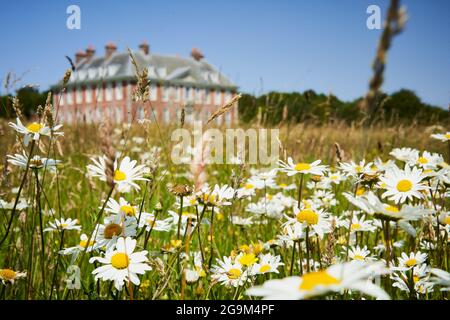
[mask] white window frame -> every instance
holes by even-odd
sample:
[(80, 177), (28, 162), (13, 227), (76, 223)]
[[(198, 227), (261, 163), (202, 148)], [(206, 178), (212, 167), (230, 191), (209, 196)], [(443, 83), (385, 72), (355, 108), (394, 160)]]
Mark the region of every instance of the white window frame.
[(115, 100), (120, 101), (123, 99), (123, 90), (122, 83), (120, 82), (115, 82), (115, 88), (114, 86), (115, 96)]

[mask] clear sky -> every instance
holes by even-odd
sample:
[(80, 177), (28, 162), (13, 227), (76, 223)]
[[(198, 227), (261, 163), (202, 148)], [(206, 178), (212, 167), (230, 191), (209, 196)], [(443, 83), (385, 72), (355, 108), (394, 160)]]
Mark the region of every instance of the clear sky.
[[(127, 1), (111, 0), (107, 1), (95, 0), (84, 1), (48, 0), (32, 1), (16, 0), (0, 3), (0, 78), (4, 78), (7, 72), (12, 71), (18, 74), (29, 70), (22, 84), (39, 84), (42, 91), (61, 78), (67, 66), (65, 55), (73, 56), (75, 52), (92, 44), (101, 55), (108, 40), (116, 42), (120, 51), (127, 47), (136, 48), (142, 40), (148, 40), (154, 53), (188, 55), (192, 47), (200, 48), (208, 60), (239, 86), (241, 91), (257, 94), (271, 90), (288, 91), (302, 91), (310, 89), (326, 93), (330, 91), (342, 99), (351, 100), (364, 94), (371, 74), (370, 67), (381, 30), (370, 30), (366, 27), (367, 7), (371, 4), (381, 5), (383, 17), (389, 1), (381, 0), (326, 0), (322, 1), (278, 0), (205, 0)], [(401, 2), (407, 6), (410, 18), (405, 31), (395, 39), (389, 55), (384, 91), (390, 92), (403, 88), (412, 89), (426, 102), (445, 107), (450, 103), (450, 0), (410, 0)], [(66, 25), (66, 7), (75, 3), (81, 7), (81, 30), (67, 30)]]

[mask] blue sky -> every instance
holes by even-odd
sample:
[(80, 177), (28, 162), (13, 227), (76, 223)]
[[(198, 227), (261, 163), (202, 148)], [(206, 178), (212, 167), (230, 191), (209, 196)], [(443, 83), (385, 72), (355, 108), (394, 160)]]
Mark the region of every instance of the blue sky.
[[(7, 72), (12, 71), (18, 74), (30, 70), (23, 83), (39, 84), (42, 91), (61, 78), (67, 65), (64, 55), (72, 55), (92, 43), (101, 55), (108, 40), (116, 42), (122, 51), (127, 46), (135, 49), (144, 38), (150, 43), (152, 52), (188, 56), (192, 47), (200, 47), (209, 62), (215, 65), (245, 92), (257, 94), (271, 90), (288, 91), (303, 91), (310, 88), (323, 93), (330, 92), (348, 101), (364, 94), (371, 74), (370, 67), (381, 31), (366, 29), (367, 5), (376, 4), (382, 8), (383, 16), (389, 1), (373, 0), (326, 0), (322, 1), (252, 0), (209, 0), (125, 1), (113, 0), (65, 1), (31, 1), (17, 0), (1, 3), (0, 18), (1, 49), (0, 54), (0, 78), (4, 78)], [(411, 88), (426, 102), (446, 107), (450, 102), (450, 0), (410, 0), (401, 2), (407, 6), (409, 18), (406, 31), (395, 39), (389, 55), (384, 91), (392, 92), (401, 88)], [(66, 7), (75, 3), (81, 7), (81, 30), (67, 30), (66, 25)]]

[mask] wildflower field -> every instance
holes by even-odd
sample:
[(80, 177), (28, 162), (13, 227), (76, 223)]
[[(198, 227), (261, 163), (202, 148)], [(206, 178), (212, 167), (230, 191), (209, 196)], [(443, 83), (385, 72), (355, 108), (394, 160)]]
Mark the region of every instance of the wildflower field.
[(447, 201), (450, 183), (450, 169), (447, 163), (450, 134), (440, 127), (362, 127), (333, 124), (321, 126), (298, 125), (280, 129), (280, 159), (275, 167), (252, 166), (237, 157), (233, 163), (212, 165), (205, 163), (204, 145), (190, 151), (194, 156), (178, 166), (172, 163), (170, 153), (174, 144), (170, 139), (170, 131), (181, 124), (174, 122), (173, 127), (162, 127), (153, 121), (119, 125), (105, 123), (98, 125), (61, 126), (57, 121), (57, 108), (49, 103), (39, 110), (36, 120), (23, 120), (18, 109), (16, 121), (1, 123), (1, 150), (2, 166), (0, 224), (0, 299), (261, 299), (448, 299), (446, 291), (450, 288), (449, 257), (450, 214)]

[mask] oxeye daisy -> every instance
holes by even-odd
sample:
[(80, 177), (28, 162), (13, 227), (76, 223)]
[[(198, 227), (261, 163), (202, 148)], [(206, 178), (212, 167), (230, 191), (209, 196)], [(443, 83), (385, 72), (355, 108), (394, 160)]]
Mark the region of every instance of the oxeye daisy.
[(279, 159), (279, 164), (280, 166), (279, 171), (285, 172), (288, 176), (292, 176), (298, 174), (310, 174), (315, 175), (322, 176), (327, 169), (327, 166), (321, 164), (320, 166), (321, 160), (317, 160), (311, 163), (304, 162), (298, 163), (294, 163), (293, 158), (289, 157), (286, 163)]
[(341, 293), (345, 290), (355, 290), (378, 299), (389, 299), (389, 297), (383, 289), (376, 285), (370, 280), (373, 276), (378, 275), (383, 273), (382, 263), (346, 263), (333, 265), (325, 270), (316, 271), (307, 273), (300, 277), (296, 276), (277, 280), (270, 280), (263, 283), (263, 285), (253, 287), (247, 290), (246, 295), (260, 296), (264, 299), (270, 299), (278, 300), (282, 299), (287, 300), (307, 299), (333, 292), (337, 293)]
[(426, 253), (421, 253), (419, 250), (417, 253), (411, 252), (409, 256), (404, 252), (402, 252), (401, 257), (398, 258), (398, 267), (393, 267), (394, 270), (408, 270), (413, 268), (419, 266), (425, 262), (428, 256)]
[(119, 215), (122, 215), (128, 218), (133, 218), (137, 219), (137, 215), (139, 214), (139, 209), (137, 206), (133, 206), (122, 197), (120, 197), (118, 203), (115, 199), (111, 198), (110, 197), (105, 208), (105, 211), (108, 212)]
[(351, 233), (358, 232), (371, 232), (375, 230), (377, 228), (373, 225), (371, 220), (366, 220), (362, 215), (359, 219), (357, 215), (353, 215), (352, 220), (350, 225), (349, 226), (349, 221), (344, 221), (343, 223), (346, 229), (350, 228)]
[[(47, 168), (50, 171), (54, 171), (58, 163), (62, 161), (53, 159), (43, 158), (38, 155), (34, 155), (29, 162), (29, 167), (35, 169)], [(27, 168), (28, 160), (28, 156), (24, 151), (23, 154), (7, 155), (8, 159), (8, 162), (23, 169)]]
[(145, 212), (142, 212), (139, 222), (139, 228), (141, 228), (145, 227), (145, 230), (148, 231), (152, 230), (157, 231), (161, 231), (165, 232), (170, 231), (172, 224), (171, 226), (172, 219), (168, 218), (164, 220), (157, 220), (153, 214)]
[(390, 155), (394, 157), (398, 160), (405, 162), (409, 162), (414, 160), (414, 159), (418, 158), (419, 152), (418, 150), (410, 148), (394, 148), (390, 153)]
[(53, 135), (63, 135), (63, 133), (58, 131), (63, 125), (57, 125), (51, 128), (40, 122), (33, 122), (25, 126), (22, 123), (18, 117), (16, 123), (10, 122), (9, 125), (19, 133), (24, 134), (24, 143), (26, 147), (31, 140), (35, 140), (35, 141), (39, 140), (42, 135), (46, 136), (50, 136), (53, 130)]
[(251, 269), (251, 273), (254, 274), (278, 273), (279, 273), (278, 268), (284, 264), (285, 263), (281, 262), (281, 257), (277, 255), (277, 256), (271, 255), (273, 254), (267, 253), (269, 254), (260, 254), (258, 258), (258, 262), (253, 265)]
[(71, 230), (81, 230), (81, 226), (79, 225), (78, 224), (78, 220), (69, 218), (68, 219), (60, 218), (62, 219), (57, 219), (56, 218), (54, 222), (49, 222), (49, 227), (44, 229), (44, 231), (52, 231)]
[(94, 232), (95, 242), (96, 248), (106, 247), (106, 251), (107, 250), (111, 249), (116, 243), (120, 237), (133, 237), (136, 235), (137, 223), (136, 219), (125, 219), (118, 215), (114, 215), (104, 219), (104, 224), (97, 225), (97, 226)]
[(79, 252), (86, 250), (86, 252), (90, 252), (94, 250), (95, 250), (96, 246), (95, 245), (96, 243), (94, 239), (91, 239), (89, 245), (88, 242), (88, 236), (85, 234), (81, 234), (79, 243), (75, 246), (66, 248), (60, 251), (59, 254), (67, 255), (71, 255), (72, 254), (75, 259)]
[(421, 182), (423, 178), (422, 175), (422, 170), (415, 167), (411, 168), (410, 166), (406, 165), (404, 170), (399, 169), (398, 167), (394, 167), (386, 171), (384, 175), (379, 178), (384, 184), (387, 191), (383, 193), (382, 197), (385, 198), (387, 197), (396, 203), (403, 203), (408, 200), (412, 201), (414, 198), (421, 199), (423, 198), (422, 190), (427, 190), (427, 186), (423, 185)]
[(218, 264), (212, 267), (212, 279), (217, 281), (226, 286), (232, 286), (234, 287), (241, 286), (248, 281), (248, 270), (244, 270), (241, 264), (237, 261), (231, 257), (223, 257), (223, 261), (216, 259)]
[(211, 191), (210, 186), (206, 185), (197, 193), (197, 200), (201, 203), (207, 206), (214, 206), (218, 207), (231, 205), (231, 202), (229, 200), (233, 198), (235, 193), (235, 190), (227, 185), (220, 186), (216, 184)]
[(16, 280), (26, 277), (26, 272), (21, 272), (15, 271), (11, 269), (6, 268), (4, 269), (0, 269), (0, 279), (5, 286), (9, 281), (9, 283), (14, 284)]
[(294, 212), (295, 218), (289, 217), (286, 224), (299, 224), (303, 226), (303, 228), (309, 228), (310, 231), (309, 236), (317, 235), (321, 238), (323, 238), (324, 234), (330, 232), (331, 223), (330, 223), (328, 215), (322, 209), (306, 208), (301, 210), (294, 206)]
[(441, 291), (450, 291), (450, 273), (440, 269), (434, 268), (430, 268), (430, 272), (435, 276), (431, 278), (431, 281), (435, 284), (441, 286)]
[(138, 252), (134, 252), (136, 245), (136, 240), (129, 238), (131, 237), (123, 238), (122, 237), (118, 239), (115, 249), (111, 249), (106, 252), (104, 257), (94, 257), (89, 260), (90, 263), (97, 261), (105, 265), (96, 268), (92, 273), (96, 279), (101, 279), (105, 281), (114, 281), (114, 285), (117, 290), (122, 290), (124, 283), (129, 281), (138, 286), (140, 282), (138, 275), (153, 269), (146, 263), (148, 260), (146, 250)]
[(367, 249), (367, 246), (365, 246), (362, 248), (361, 248), (358, 246), (354, 247), (350, 247), (349, 250), (348, 254), (350, 259), (352, 259), (352, 261), (361, 262), (366, 262), (371, 260), (370, 256), (370, 250)]
[(409, 163), (411, 166), (416, 165), (425, 170), (433, 170), (437, 168), (440, 164), (444, 162), (442, 155), (436, 153), (432, 153), (425, 151), (420, 155), (418, 154), (416, 158), (412, 159)]
[(443, 142), (450, 141), (450, 132), (446, 132), (445, 134), (432, 134), (431, 137), (435, 139), (439, 140)]
[[(137, 165), (137, 160), (132, 160), (127, 156), (121, 160), (119, 165), (117, 159), (115, 160), (114, 165), (114, 169), (113, 178), (119, 192), (126, 193), (130, 192), (132, 188), (133, 189), (139, 190), (140, 188), (136, 181), (145, 181), (149, 179), (144, 178), (145, 170), (146, 169), (144, 165)], [(97, 158), (91, 158), (93, 164), (89, 164), (87, 167), (89, 173), (94, 177), (98, 177), (102, 181), (107, 181), (106, 172), (106, 156), (101, 156)]]
[(353, 178), (357, 178), (361, 175), (365, 173), (370, 173), (373, 171), (371, 168), (373, 164), (374, 163), (368, 162), (367, 164), (365, 160), (361, 160), (358, 164), (353, 161), (347, 162), (343, 162), (339, 163), (339, 168), (348, 176)]

